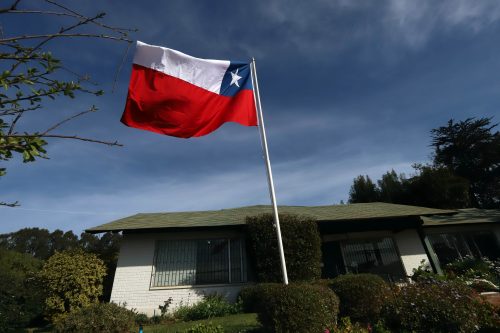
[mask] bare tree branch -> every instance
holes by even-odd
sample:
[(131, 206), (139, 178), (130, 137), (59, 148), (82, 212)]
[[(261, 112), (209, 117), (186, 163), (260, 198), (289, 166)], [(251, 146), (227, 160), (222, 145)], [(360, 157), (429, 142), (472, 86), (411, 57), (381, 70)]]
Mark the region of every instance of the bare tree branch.
[(16, 201), (12, 203), (0, 202), (0, 206), (13, 207), (15, 207), (20, 206), (18, 201)]
[(68, 122), (76, 118), (91, 112), (95, 112), (97, 109), (93, 106), (88, 110), (87, 110), (80, 112), (61, 121), (55, 124), (49, 128), (41, 134), (42, 136), (47, 134), (55, 129)]
[(15, 10), (17, 7), (17, 6), (21, 0), (16, 0), (10, 7), (6, 8), (0, 8), (0, 14), (3, 13), (7, 12), (11, 10)]
[(41, 105), (38, 105), (33, 107), (27, 108), (18, 109), (14, 108), (11, 108), (0, 112), (0, 117), (3, 116), (11, 116), (16, 115), (19, 113), (37, 110), (41, 108)]
[(17, 113), (17, 114), (15, 118), (12, 122), (9, 129), (8, 134), (8, 135), (12, 134), (16, 125), (16, 124), (21, 117), (22, 117), (23, 113), (24, 112), (21, 112)]
[[(102, 23), (97, 21), (93, 21), (92, 23), (100, 26), (107, 29), (113, 30), (113, 31), (125, 34), (128, 32), (137, 32), (137, 29), (133, 29), (117, 27), (113, 27)], [(67, 7), (56, 2), (52, 0), (44, 0), (47, 2), (55, 6), (65, 10), (70, 13), (74, 15), (75, 15), (75, 17), (85, 18), (86, 17), (74, 11)]]
[(117, 141), (112, 142), (94, 139), (86, 138), (75, 135), (69, 135), (49, 134), (41, 135), (33, 134), (23, 135), (17, 134), (13, 134), (11, 135), (6, 135), (2, 137), (5, 138), (51, 138), (70, 139), (83, 141), (102, 144), (110, 146), (119, 146), (121, 147), (124, 146)]
[(112, 93), (114, 93), (114, 92), (118, 78), (128, 53), (131, 45), (131, 43), (128, 43), (127, 48), (124, 53), (122, 59), (122, 60), (115, 74), (114, 81), (113, 79)]
[(53, 34), (29, 35), (24, 35), (13, 37), (0, 39), (0, 44), (8, 42), (16, 41), (20, 40), (39, 39), (44, 38), (49, 39), (63, 37), (85, 37), (98, 38), (109, 39), (119, 41), (124, 41), (132, 43), (133, 41), (125, 37), (117, 37), (108, 35), (100, 34), (75, 33), (72, 34), (58, 33)]

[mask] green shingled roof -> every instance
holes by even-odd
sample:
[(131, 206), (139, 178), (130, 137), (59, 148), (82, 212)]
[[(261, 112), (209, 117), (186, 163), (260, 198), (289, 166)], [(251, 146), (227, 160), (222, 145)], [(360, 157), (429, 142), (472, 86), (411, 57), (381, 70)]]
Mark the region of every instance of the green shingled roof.
[[(85, 230), (91, 233), (97, 233), (109, 231), (174, 228), (232, 226), (245, 224), (245, 217), (265, 213), (272, 213), (272, 207), (267, 205), (257, 205), (237, 208), (208, 211), (176, 212), (160, 213), (141, 213)], [(385, 203), (361, 203), (357, 204), (320, 206), (279, 206), (279, 212), (311, 216), (319, 221), (338, 221), (392, 218), (415, 216), (426, 216), (438, 214), (453, 214), (455, 211)]]
[(459, 209), (457, 214), (452, 216), (432, 216), (422, 217), (424, 222), (424, 226), (441, 226), (450, 225), (465, 224), (488, 223), (500, 223), (500, 209), (481, 209), (471, 208), (469, 209)]

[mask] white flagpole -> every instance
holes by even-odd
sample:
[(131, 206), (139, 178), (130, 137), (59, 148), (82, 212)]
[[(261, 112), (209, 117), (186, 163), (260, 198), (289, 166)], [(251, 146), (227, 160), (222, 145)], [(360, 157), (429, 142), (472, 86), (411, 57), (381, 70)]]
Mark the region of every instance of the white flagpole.
[(262, 144), (263, 152), (266, 165), (268, 179), (268, 183), (271, 200), (273, 206), (274, 220), (274, 226), (276, 230), (282, 271), (283, 277), (283, 282), (286, 286), (288, 283), (288, 279), (286, 266), (283, 247), (280, 226), (278, 213), (271, 167), (269, 156), (266, 136), (259, 90), (256, 69), (256, 63), (254, 58), (252, 58), (251, 69), (251, 77), (253, 86), (255, 103), (256, 107)]

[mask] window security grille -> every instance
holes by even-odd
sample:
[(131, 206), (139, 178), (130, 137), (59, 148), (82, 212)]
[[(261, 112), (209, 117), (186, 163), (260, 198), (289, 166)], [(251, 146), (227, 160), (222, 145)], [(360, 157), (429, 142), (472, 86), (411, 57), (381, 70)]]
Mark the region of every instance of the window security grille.
[(244, 241), (240, 239), (206, 239), (202, 240), (167, 240), (157, 241), (156, 245), (154, 261), (154, 268), (151, 281), (152, 287), (216, 284), (239, 283), (247, 281), (246, 259)]
[(352, 241), (347, 241), (341, 242), (341, 248), (345, 264), (346, 271), (352, 273), (371, 273), (379, 275), (391, 281), (396, 281), (404, 278), (405, 275), (400, 258), (392, 238), (388, 237), (379, 239)]

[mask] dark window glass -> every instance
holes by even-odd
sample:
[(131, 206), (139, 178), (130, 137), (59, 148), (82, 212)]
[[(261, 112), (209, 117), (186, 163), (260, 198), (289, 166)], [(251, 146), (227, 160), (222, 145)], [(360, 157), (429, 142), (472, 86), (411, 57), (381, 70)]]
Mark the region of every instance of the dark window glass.
[(429, 235), (429, 239), (441, 265), (443, 266), (456, 260), (468, 256), (472, 256), (476, 258), (487, 257), (490, 259), (495, 260), (499, 258), (500, 250), (496, 238), (492, 232), (486, 231), (478, 231), (480, 232), (456, 233), (451, 233), (433, 234)]

